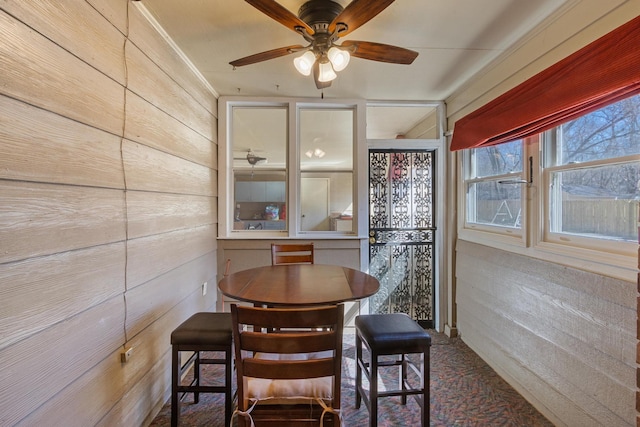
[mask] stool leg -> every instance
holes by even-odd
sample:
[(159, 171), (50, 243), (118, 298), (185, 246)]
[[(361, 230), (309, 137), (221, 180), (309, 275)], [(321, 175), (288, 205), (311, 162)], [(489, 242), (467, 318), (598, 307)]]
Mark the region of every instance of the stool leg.
[[(400, 355), (401, 366), (400, 371), (400, 388), (403, 392), (407, 389), (406, 385), (407, 377), (407, 366), (408, 362), (406, 358), (407, 357), (404, 353)], [(406, 406), (407, 402), (407, 395), (403, 394), (401, 397), (401, 404)]]
[(370, 390), (369, 394), (370, 402), (370, 415), (369, 413), (370, 424), (369, 422), (370, 427), (377, 427), (378, 398), (378, 355), (372, 348), (371, 351), (370, 376)]
[(180, 378), (180, 353), (174, 346), (172, 349), (172, 381), (171, 404), (171, 426), (176, 427), (178, 426), (180, 410), (180, 399), (178, 393), (178, 386)]
[[(193, 370), (194, 379), (194, 383), (196, 386), (200, 386), (200, 353), (199, 351), (195, 351), (195, 358)], [(194, 400), (194, 404), (200, 403), (199, 402), (199, 391), (198, 393), (197, 391), (193, 393)]]
[(361, 398), (360, 389), (362, 382), (362, 369), (360, 364), (362, 360), (362, 341), (358, 333), (356, 333), (355, 343), (356, 345), (356, 373), (355, 384), (356, 382), (355, 391), (355, 408), (359, 409), (361, 405)]
[(423, 391), (422, 399), (423, 403), (422, 408), (422, 427), (428, 427), (430, 424), (430, 349), (431, 348), (427, 347), (424, 352), (421, 358), (421, 380)]

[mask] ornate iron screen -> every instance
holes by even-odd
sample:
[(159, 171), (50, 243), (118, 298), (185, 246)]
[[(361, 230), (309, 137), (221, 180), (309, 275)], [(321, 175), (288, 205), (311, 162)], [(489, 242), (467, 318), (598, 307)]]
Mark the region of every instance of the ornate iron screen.
[(370, 299), (371, 313), (387, 313), (400, 312), (407, 313), (424, 327), (434, 327), (434, 301), (435, 291), (434, 268), (435, 230), (434, 223), (434, 152), (425, 150), (369, 150), (369, 199), (370, 273), (380, 280), (380, 291)]

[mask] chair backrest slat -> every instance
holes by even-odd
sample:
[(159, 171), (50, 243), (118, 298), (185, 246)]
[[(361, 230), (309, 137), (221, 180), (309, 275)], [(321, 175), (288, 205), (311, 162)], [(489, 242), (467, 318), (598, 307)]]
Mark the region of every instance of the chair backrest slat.
[(287, 264), (314, 264), (314, 246), (312, 242), (307, 244), (271, 244), (272, 260), (272, 265)]
[(242, 337), (243, 341), (242, 348), (248, 351), (268, 353), (277, 353), (288, 354), (318, 352), (323, 351), (334, 350), (337, 331), (316, 331), (309, 333), (283, 333), (281, 330), (267, 334), (259, 332), (244, 332)]
[(332, 357), (327, 359), (315, 359), (299, 361), (300, 360), (288, 361), (276, 361), (256, 359), (248, 359), (243, 362), (243, 370), (245, 376), (256, 378), (281, 379), (303, 379), (329, 377), (333, 375), (334, 371), (334, 366)]

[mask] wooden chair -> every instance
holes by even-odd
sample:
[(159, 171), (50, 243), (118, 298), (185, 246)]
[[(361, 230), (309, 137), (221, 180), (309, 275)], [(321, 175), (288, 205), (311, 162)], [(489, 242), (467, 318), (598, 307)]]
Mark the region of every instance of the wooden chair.
[(287, 264), (314, 264), (314, 246), (312, 242), (307, 244), (271, 244), (272, 265)]
[(238, 407), (234, 414), (240, 427), (272, 425), (301, 426), (317, 425), (330, 426), (340, 425), (340, 395), (343, 321), (344, 309), (343, 305), (302, 308), (265, 308), (233, 305), (231, 309), (236, 361)]

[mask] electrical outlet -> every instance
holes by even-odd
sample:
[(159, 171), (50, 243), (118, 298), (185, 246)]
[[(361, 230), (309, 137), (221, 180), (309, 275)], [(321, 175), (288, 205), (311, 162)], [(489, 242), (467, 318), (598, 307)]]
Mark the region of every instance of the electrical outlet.
[(202, 295), (205, 296), (207, 292), (207, 288), (208, 282), (203, 282), (202, 287)]
[(130, 348), (128, 349), (122, 353), (121, 354), (121, 362), (123, 363), (127, 363), (131, 357), (133, 352), (133, 348)]

